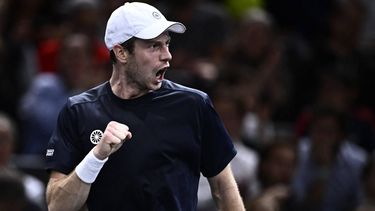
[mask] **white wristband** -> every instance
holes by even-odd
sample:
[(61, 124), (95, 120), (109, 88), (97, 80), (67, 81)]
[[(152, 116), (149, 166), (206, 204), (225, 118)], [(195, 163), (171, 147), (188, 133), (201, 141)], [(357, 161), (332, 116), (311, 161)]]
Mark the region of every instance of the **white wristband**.
[(90, 184), (94, 182), (101, 169), (105, 163), (108, 159), (108, 158), (101, 160), (95, 157), (95, 156), (92, 149), (86, 156), (77, 166), (75, 170), (76, 173), (79, 178), (84, 182)]

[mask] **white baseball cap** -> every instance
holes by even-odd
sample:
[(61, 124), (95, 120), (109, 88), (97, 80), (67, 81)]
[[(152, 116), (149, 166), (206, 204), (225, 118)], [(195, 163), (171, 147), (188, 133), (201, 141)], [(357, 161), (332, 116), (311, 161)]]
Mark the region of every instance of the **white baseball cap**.
[(115, 45), (120, 44), (128, 40), (133, 37), (136, 37), (142, 39), (152, 39), (158, 36), (166, 30), (178, 33), (185, 33), (186, 28), (183, 24), (178, 22), (168, 21), (159, 10), (152, 6), (145, 3), (137, 2), (126, 3), (113, 11), (107, 23), (104, 40), (106, 45), (110, 51)]

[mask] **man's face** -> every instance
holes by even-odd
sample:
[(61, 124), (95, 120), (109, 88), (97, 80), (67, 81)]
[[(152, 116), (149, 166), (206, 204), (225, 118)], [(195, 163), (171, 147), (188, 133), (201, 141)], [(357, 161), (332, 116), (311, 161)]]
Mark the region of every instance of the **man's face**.
[(170, 37), (167, 33), (163, 33), (154, 39), (148, 40), (143, 40), (137, 39), (134, 44), (134, 50), (132, 54), (129, 54), (129, 57), (125, 73), (127, 82), (132, 85), (136, 87), (141, 91), (145, 91), (147, 92), (159, 89), (165, 74), (166, 70), (169, 66), (169, 62), (172, 58), (172, 57), (169, 51), (169, 47)]

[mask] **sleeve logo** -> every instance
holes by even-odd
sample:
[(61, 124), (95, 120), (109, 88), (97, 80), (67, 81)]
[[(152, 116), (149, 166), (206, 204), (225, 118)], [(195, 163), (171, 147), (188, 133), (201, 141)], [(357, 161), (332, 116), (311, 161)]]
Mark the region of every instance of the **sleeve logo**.
[(47, 149), (46, 156), (53, 156), (54, 152), (54, 149)]

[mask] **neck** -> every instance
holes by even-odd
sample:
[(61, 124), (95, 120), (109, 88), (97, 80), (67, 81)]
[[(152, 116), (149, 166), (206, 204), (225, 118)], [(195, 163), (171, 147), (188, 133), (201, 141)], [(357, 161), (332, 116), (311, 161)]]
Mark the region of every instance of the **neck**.
[(109, 80), (111, 87), (113, 93), (120, 98), (125, 99), (131, 99), (139, 97), (147, 93), (149, 91), (141, 90), (137, 87), (135, 83), (132, 83), (127, 80), (126, 76), (122, 70), (121, 71), (114, 66), (114, 67), (111, 78)]

